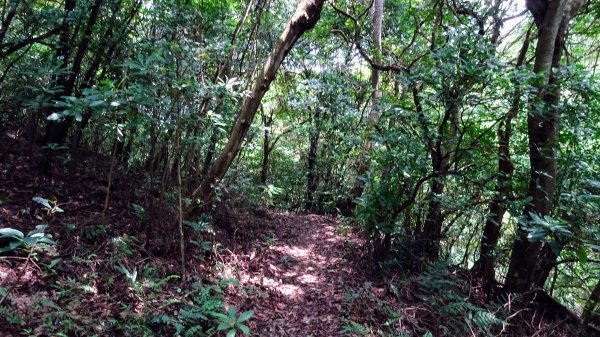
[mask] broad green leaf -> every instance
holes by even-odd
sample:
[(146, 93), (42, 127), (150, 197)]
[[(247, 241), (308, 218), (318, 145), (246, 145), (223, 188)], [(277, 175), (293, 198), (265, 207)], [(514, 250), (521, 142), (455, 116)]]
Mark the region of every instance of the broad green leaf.
[(250, 330), (249, 327), (244, 324), (238, 324), (237, 326), (245, 335), (249, 335), (250, 334)]
[(99, 100), (95, 101), (93, 101), (89, 106), (93, 108), (94, 107), (100, 106), (100, 105), (104, 104), (104, 102)]
[(227, 337), (235, 337), (236, 335), (236, 330), (233, 329), (229, 331), (228, 332), (226, 336)]
[(223, 321), (229, 321), (230, 319), (231, 318), (226, 315), (221, 313), (215, 312), (209, 312), (208, 314), (213, 317), (214, 317)]
[(32, 198), (33, 201), (38, 203), (47, 208), (52, 208), (50, 204), (49, 205), (49, 200), (41, 197), (37, 197), (37, 196)]
[(53, 113), (47, 117), (47, 120), (51, 121), (55, 121), (58, 120), (62, 117), (62, 113)]
[(230, 317), (235, 319), (237, 310), (235, 306), (229, 306), (227, 310), (227, 312)]
[(1, 228), (0, 231), (0, 237), (12, 237), (14, 238), (21, 239), (25, 236), (24, 235), (21, 231), (11, 228)]
[(32, 237), (26, 237), (22, 239), (24, 240), (22, 241), (26, 244), (25, 245), (30, 247), (36, 245), (38, 243), (39, 239), (40, 238)]
[(600, 245), (593, 244), (587, 243), (584, 245), (590, 248), (596, 252), (600, 252)]
[(237, 320), (237, 322), (243, 322), (249, 319), (254, 315), (254, 311), (252, 310), (248, 311), (247, 311), (241, 314)]
[(49, 269), (51, 269), (59, 263), (62, 259), (63, 258), (57, 258), (53, 260), (52, 260), (50, 264), (48, 266)]
[(552, 251), (555, 255), (559, 256), (562, 250), (562, 248), (558, 243), (557, 241), (553, 240), (547, 242), (548, 246), (550, 247)]
[(577, 256), (579, 261), (583, 263), (587, 263), (588, 261), (588, 256), (587, 251), (584, 247), (580, 247), (577, 251)]
[(8, 244), (8, 246), (0, 248), (0, 253), (11, 252), (24, 245), (23, 241), (19, 240), (20, 241), (13, 241)]
[(222, 323), (220, 323), (217, 328), (218, 331), (220, 331), (228, 329), (232, 327), (232, 325), (226, 322)]
[(55, 245), (56, 243), (56, 242), (48, 237), (45, 237), (38, 239), (38, 242), (50, 245)]

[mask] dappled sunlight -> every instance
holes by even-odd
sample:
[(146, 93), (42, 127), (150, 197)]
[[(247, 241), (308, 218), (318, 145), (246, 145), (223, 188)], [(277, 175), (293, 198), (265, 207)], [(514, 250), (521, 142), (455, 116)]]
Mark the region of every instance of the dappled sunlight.
[(304, 295), (304, 290), (299, 286), (289, 284), (286, 284), (279, 286), (276, 290), (283, 295), (293, 299), (296, 299)]
[(316, 283), (324, 281), (324, 278), (315, 276), (310, 274), (306, 274), (298, 278), (298, 281), (304, 284)]
[(325, 335), (334, 336), (339, 334), (342, 305), (349, 284), (363, 283), (366, 277), (346, 258), (345, 254), (354, 254), (344, 242), (351, 241), (355, 243), (352, 247), (360, 247), (363, 243), (356, 237), (338, 235), (336, 231), (339, 224), (335, 219), (316, 215), (299, 215), (283, 212), (274, 214), (273, 224), (270, 230), (261, 236), (265, 242), (259, 242), (242, 255), (238, 253), (232, 256), (230, 261), (233, 265), (222, 268), (237, 276), (242, 289), (255, 289), (238, 295), (238, 301), (252, 301), (258, 318), (256, 330), (259, 336), (290, 336)]

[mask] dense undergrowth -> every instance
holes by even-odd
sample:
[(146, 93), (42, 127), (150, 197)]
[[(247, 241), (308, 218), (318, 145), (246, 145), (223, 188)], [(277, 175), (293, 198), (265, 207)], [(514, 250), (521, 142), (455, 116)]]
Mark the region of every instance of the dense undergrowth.
[(39, 175), (31, 164), (35, 159), (19, 156), (18, 147), (16, 154), (10, 156), (10, 164), (0, 163), (3, 184), (2, 188), (0, 244), (3, 248), (0, 257), (0, 307), (3, 335), (56, 336), (167, 336), (171, 335), (194, 336), (214, 335), (217, 331), (242, 333), (249, 331), (247, 324), (254, 312), (226, 303), (226, 293), (236, 288), (236, 280), (220, 278), (214, 256), (219, 249), (210, 223), (202, 222), (188, 223), (187, 275), (183, 274), (177, 251), (166, 247), (178, 245), (170, 236), (146, 231), (144, 225), (158, 226), (159, 222), (151, 222), (144, 208), (133, 201), (144, 202), (145, 198), (136, 198), (135, 184), (124, 184), (132, 176), (125, 174), (116, 176), (115, 181), (123, 183), (112, 194), (109, 207), (104, 211), (105, 189), (100, 172), (103, 168), (101, 158), (87, 157), (85, 166), (54, 171), (52, 176)]
[[(251, 287), (240, 283), (232, 271), (251, 267), (236, 267), (237, 261), (261, 256), (266, 261), (275, 246), (292, 244), (285, 237), (294, 233), (275, 235), (276, 224), (262, 204), (253, 204), (247, 200), (224, 200), (195, 221), (186, 223), (186, 259), (183, 267), (180, 260), (177, 237), (172, 237), (159, 227), (149, 232), (145, 226), (160, 226), (165, 218), (150, 215), (147, 198), (135, 191), (140, 185), (124, 183), (136, 179), (135, 171), (124, 169), (114, 176), (118, 189), (110, 195), (109, 206), (104, 210), (106, 193), (101, 173), (105, 160), (81, 153), (79, 159), (87, 165), (55, 169), (52, 176), (39, 175), (32, 164), (33, 160), (19, 152), (16, 146), (9, 155), (10, 160), (0, 164), (0, 172), (5, 183), (0, 190), (2, 228), (0, 242), (3, 248), (0, 258), (0, 317), (3, 336), (229, 336), (240, 335), (273, 336), (254, 330), (258, 326), (269, 326), (275, 322), (257, 322), (269, 314), (264, 312), (277, 298), (264, 287)], [(441, 262), (431, 264), (421, 273), (406, 273), (391, 262), (384, 268), (367, 262), (368, 246), (346, 245), (351, 235), (358, 235), (352, 227), (338, 223), (336, 232), (347, 252), (344, 259), (353, 259), (352, 266), (360, 276), (353, 280), (337, 279), (344, 292), (343, 300), (332, 312), (329, 306), (335, 300), (324, 292), (316, 301), (329, 310), (320, 315), (340, 322), (338, 336), (522, 336), (536, 334), (540, 336), (574, 336), (577, 332), (577, 321), (559, 325), (570, 318), (532, 305), (536, 301), (524, 295), (501, 297), (488, 303), (482, 299), (468, 272)], [(305, 231), (315, 231), (320, 224), (317, 217), (313, 223), (302, 222)], [(258, 271), (265, 278), (273, 264), (265, 262), (267, 269)], [(287, 267), (299, 262), (287, 257), (282, 263)], [(256, 306), (263, 306), (263, 312), (253, 318)], [(283, 330), (282, 336), (310, 336), (296, 333), (287, 333)], [(304, 314), (285, 311), (291, 317)]]

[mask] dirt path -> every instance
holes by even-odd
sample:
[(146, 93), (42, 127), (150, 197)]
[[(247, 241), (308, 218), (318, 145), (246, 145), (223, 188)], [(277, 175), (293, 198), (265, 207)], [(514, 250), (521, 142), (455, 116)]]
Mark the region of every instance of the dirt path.
[(344, 298), (348, 290), (360, 288), (364, 284), (366, 277), (355, 264), (359, 259), (363, 244), (354, 234), (339, 235), (340, 223), (331, 217), (312, 215), (301, 215), (286, 213), (275, 213), (270, 224), (271, 228), (264, 233), (261, 242), (252, 245), (243, 255), (233, 253), (231, 262), (236, 270), (231, 272), (240, 280), (242, 292), (235, 295), (235, 301), (244, 307), (255, 309), (255, 314), (251, 326), (254, 336), (274, 337), (293, 336), (331, 337), (340, 335), (341, 321), (344, 314)]

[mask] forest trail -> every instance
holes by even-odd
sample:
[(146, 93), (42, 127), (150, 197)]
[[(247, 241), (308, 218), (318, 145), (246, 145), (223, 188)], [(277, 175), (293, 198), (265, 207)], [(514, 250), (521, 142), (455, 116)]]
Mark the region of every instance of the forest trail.
[(260, 336), (328, 337), (339, 336), (343, 318), (345, 314), (344, 298), (349, 290), (361, 288), (367, 279), (364, 269), (357, 265), (363, 245), (361, 239), (352, 233), (341, 234), (341, 223), (332, 217), (315, 215), (301, 215), (289, 213), (273, 213), (269, 228), (265, 233), (261, 242), (254, 244), (243, 255), (231, 254), (228, 265), (236, 269), (234, 274), (239, 280), (242, 292), (235, 295), (235, 302), (242, 304), (245, 309), (253, 309), (255, 314), (251, 324), (253, 335)]

